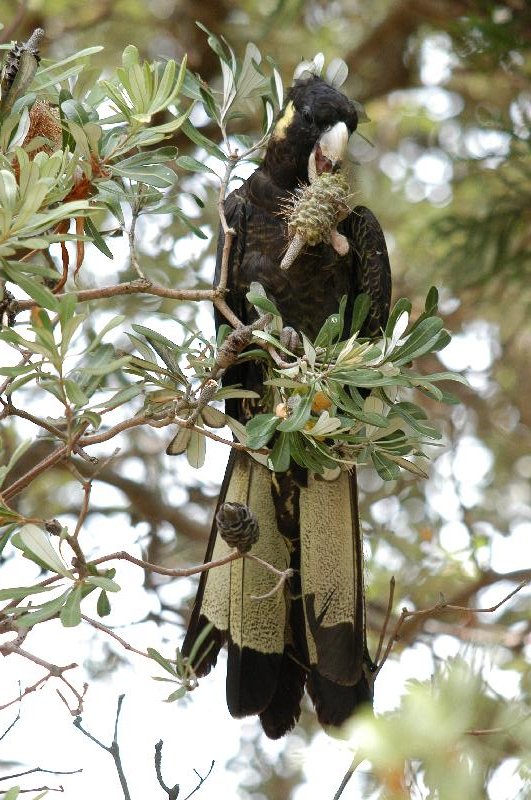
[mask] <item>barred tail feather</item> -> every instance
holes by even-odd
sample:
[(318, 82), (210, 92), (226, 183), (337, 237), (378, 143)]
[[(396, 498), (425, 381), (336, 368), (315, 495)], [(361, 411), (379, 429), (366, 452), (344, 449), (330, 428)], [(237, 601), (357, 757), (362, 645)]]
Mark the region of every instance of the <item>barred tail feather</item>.
[[(332, 482), (297, 471), (272, 476), (268, 470), (240, 452), (232, 454), (219, 502), (238, 502), (249, 506), (259, 521), (260, 535), (251, 552), (281, 570), (291, 566), (295, 573), (284, 588), (263, 599), (252, 599), (270, 593), (278, 578), (252, 559), (241, 559), (203, 574), (183, 649), (183, 654), (188, 656), (199, 633), (209, 622), (213, 626), (199, 650), (197, 675), (204, 675), (214, 666), (221, 644), (228, 642), (227, 683), (227, 704), (232, 717), (259, 714), (266, 735), (277, 739), (296, 725), (306, 684), (322, 725), (339, 725), (372, 696), (369, 674), (372, 666), (366, 650), (362, 549), (358, 517), (355, 474), (342, 473)], [(231, 551), (213, 527), (206, 560), (221, 558)]]

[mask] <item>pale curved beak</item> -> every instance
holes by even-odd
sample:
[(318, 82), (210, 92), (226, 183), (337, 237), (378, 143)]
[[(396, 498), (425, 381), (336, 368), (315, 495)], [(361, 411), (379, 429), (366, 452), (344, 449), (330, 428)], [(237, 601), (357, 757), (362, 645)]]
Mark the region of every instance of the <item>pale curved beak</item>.
[(325, 172), (333, 172), (340, 164), (346, 154), (349, 136), (348, 128), (344, 122), (338, 122), (324, 133), (316, 144), (309, 158), (309, 177), (311, 182), (319, 175)]

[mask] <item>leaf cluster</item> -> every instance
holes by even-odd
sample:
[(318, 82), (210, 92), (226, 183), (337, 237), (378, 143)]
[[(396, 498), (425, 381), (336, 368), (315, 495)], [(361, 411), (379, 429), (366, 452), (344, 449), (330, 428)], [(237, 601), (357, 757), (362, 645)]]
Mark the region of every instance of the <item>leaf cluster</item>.
[[(413, 388), (440, 402), (457, 402), (454, 396), (438, 386), (441, 381), (465, 381), (461, 376), (447, 371), (425, 375), (411, 368), (412, 361), (444, 348), (451, 338), (437, 315), (438, 292), (433, 287), (427, 297), (424, 312), (408, 327), (411, 302), (401, 298), (392, 310), (387, 327), (378, 340), (367, 340), (359, 336), (369, 308), (369, 297), (362, 295), (355, 301), (349, 337), (344, 339), (346, 297), (342, 301), (339, 311), (326, 320), (313, 343), (303, 334), (302, 352), (293, 352), (284, 347), (273, 329), (253, 332), (256, 340), (282, 353), (285, 362), (280, 366), (272, 359), (268, 360), (266, 384), (274, 389), (273, 407), (251, 419), (246, 425), (244, 441), (251, 450), (270, 446), (267, 462), (270, 469), (281, 472), (288, 469), (291, 459), (302, 466), (319, 473), (360, 463), (372, 463), (383, 480), (395, 480), (402, 469), (424, 477), (426, 472), (406, 456), (426, 457), (423, 446), (440, 440), (440, 432), (430, 424), (425, 411), (409, 399)], [(275, 328), (280, 331), (282, 323), (270, 300), (264, 297), (262, 286), (253, 285), (247, 299), (262, 313), (276, 313)]]

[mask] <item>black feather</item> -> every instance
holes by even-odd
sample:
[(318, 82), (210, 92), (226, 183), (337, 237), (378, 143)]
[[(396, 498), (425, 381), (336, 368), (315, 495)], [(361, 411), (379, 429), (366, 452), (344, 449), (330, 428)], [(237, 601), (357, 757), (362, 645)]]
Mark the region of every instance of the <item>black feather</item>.
[[(298, 719), (305, 685), (314, 703), (319, 720), (324, 724), (340, 725), (362, 704), (372, 701), (371, 661), (366, 647), (362, 547), (358, 517), (356, 475), (328, 487), (294, 464), (286, 473), (271, 476), (265, 523), (255, 508), (260, 525), (260, 543), (269, 536), (273, 547), (286, 554), (294, 574), (284, 588), (283, 613), (278, 615), (274, 644), (247, 646), (249, 635), (258, 633), (244, 630), (243, 615), (239, 617), (240, 630), (212, 628), (201, 648), (202, 661), (198, 674), (206, 674), (215, 663), (220, 646), (228, 639), (227, 700), (231, 715), (259, 714), (266, 735), (276, 739), (291, 729)], [(288, 121), (271, 138), (261, 167), (224, 201), (227, 223), (235, 232), (229, 258), (227, 304), (245, 325), (256, 319), (255, 309), (245, 300), (251, 282), (259, 281), (282, 315), (284, 323), (314, 339), (326, 318), (337, 311), (341, 298), (346, 295), (345, 335), (349, 334), (354, 299), (364, 291), (372, 302), (362, 335), (376, 335), (386, 323), (390, 306), (391, 278), (385, 241), (380, 225), (370, 210), (358, 205), (339, 226), (339, 231), (349, 240), (349, 252), (341, 257), (328, 243), (306, 248), (286, 272), (279, 267), (287, 245), (288, 233), (280, 208), (299, 184), (308, 181), (308, 160), (312, 149), (325, 130), (342, 120), (351, 133), (357, 126), (357, 109), (343, 94), (317, 77), (297, 81), (287, 95)], [(263, 395), (263, 370), (259, 363), (249, 361), (230, 367), (224, 375), (224, 385), (238, 384)], [(189, 654), (196, 638), (209, 620), (202, 612), (209, 577), (203, 573), (182, 653)], [(263, 481), (263, 468), (241, 455), (230, 457), (219, 501), (224, 503), (236, 470), (247, 469), (249, 483), (257, 476)], [(330, 556), (348, 560), (319, 575), (319, 586), (312, 588), (312, 574), (319, 569), (312, 552), (320, 553), (328, 541), (327, 524), (338, 551)], [(259, 410), (271, 410), (236, 399), (226, 402), (226, 413), (244, 423)], [(219, 231), (215, 284), (219, 281), (224, 239)], [(212, 558), (218, 535), (213, 525), (206, 560)], [(229, 589), (243, 607), (248, 601), (242, 586), (239, 594)], [(335, 506), (349, 523), (334, 519)], [(314, 496), (320, 497), (321, 506), (311, 504)], [(330, 569), (329, 552), (322, 570)], [(216, 311), (216, 326), (225, 322)], [(314, 509), (315, 521), (308, 517), (308, 508)], [(269, 615), (265, 624), (274, 625), (276, 620)]]

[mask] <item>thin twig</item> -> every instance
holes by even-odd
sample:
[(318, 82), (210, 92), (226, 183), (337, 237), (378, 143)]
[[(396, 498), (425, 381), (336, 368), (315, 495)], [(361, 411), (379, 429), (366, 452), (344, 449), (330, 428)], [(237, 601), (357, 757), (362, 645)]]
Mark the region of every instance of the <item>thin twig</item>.
[(383, 625), (381, 631), (378, 645), (374, 660), (374, 664), (378, 665), (389, 622), (392, 612), (395, 588), (395, 578), (393, 575), (390, 580), (388, 603)]
[(163, 740), (161, 739), (155, 746), (155, 766), (156, 776), (160, 786), (167, 795), (169, 800), (177, 800), (180, 789), (179, 783), (170, 788), (165, 783), (162, 776), (162, 754)]
[(92, 567), (113, 560), (124, 560), (137, 565), (143, 568), (147, 571), (152, 572), (170, 577), (187, 577), (204, 572), (242, 558), (242, 554), (234, 550), (226, 556), (217, 560), (208, 562), (198, 566), (188, 568), (174, 569), (159, 566), (135, 557), (124, 551), (118, 551), (105, 556), (100, 557), (89, 562)]
[(0, 737), (0, 741), (2, 741), (16, 724), (20, 719), (20, 708), (19, 710), (16, 717)]
[(258, 453), (266, 455), (270, 452), (265, 447), (257, 450), (252, 450), (247, 446), (235, 441), (226, 439), (206, 429), (196, 425), (189, 425), (187, 419), (177, 417), (172, 420), (182, 427), (188, 428), (201, 434), (212, 440), (226, 445), (236, 450), (248, 453)]
[(210, 775), (215, 765), (215, 761), (213, 760), (207, 773), (205, 776), (201, 776), (195, 768), (194, 771), (199, 779), (199, 783), (183, 800), (187, 800), (200, 789), (202, 785), (207, 779)]
[(393, 631), (390, 636), (382, 658), (374, 674), (375, 680), (389, 656), (394, 643), (398, 640), (401, 629), (406, 619), (413, 617), (427, 617), (439, 612), (452, 611), (458, 613), (492, 613), (500, 607), (527, 585), (528, 581), (522, 581), (518, 586), (505, 596), (496, 604), (487, 608), (478, 608), (448, 604), (444, 600), (436, 604), (429, 608), (415, 611), (411, 611), (404, 607)]
[(83, 771), (82, 768), (71, 770), (66, 771), (62, 770), (52, 770), (39, 767), (35, 767), (21, 772), (3, 776), (0, 777), (0, 781), (16, 779), (17, 778), (38, 772), (49, 774), (60, 775), (70, 775), (79, 773)]
[(288, 568), (285, 570), (280, 570), (254, 554), (246, 553), (244, 557), (254, 561), (267, 570), (278, 576), (279, 580), (272, 590), (263, 595), (256, 596), (251, 594), (250, 599), (255, 600), (262, 600), (270, 598), (280, 590), (284, 586), (285, 582), (293, 576), (294, 572), (293, 568)]
[(126, 778), (121, 761), (118, 740), (118, 724), (122, 706), (125, 695), (121, 694), (118, 698), (114, 729), (114, 735), (112, 743), (108, 746), (104, 744), (82, 726), (82, 720), (81, 716), (77, 716), (73, 724), (86, 736), (92, 741), (111, 755), (114, 761), (115, 767), (118, 775), (125, 800), (131, 800), (131, 796), (129, 790)]
[(114, 632), (112, 629), (100, 622), (81, 613), (81, 619), (83, 620), (96, 629), (108, 635), (117, 641), (127, 650), (150, 659), (150, 657), (146, 652), (139, 650), (131, 645), (124, 639)]
[(137, 200), (131, 207), (132, 215), (131, 224), (128, 233), (128, 239), (131, 265), (134, 269), (142, 281), (148, 281), (140, 266), (136, 255), (135, 234), (136, 225), (140, 211), (139, 201)]
[[(78, 303), (87, 302), (119, 296), (137, 294), (151, 294), (168, 299), (192, 301), (214, 301), (217, 296), (215, 289), (173, 289), (142, 279), (99, 288), (65, 292), (57, 295), (58, 300), (68, 295), (75, 295)], [(16, 312), (31, 310), (39, 304), (33, 300), (25, 300), (16, 302)]]

